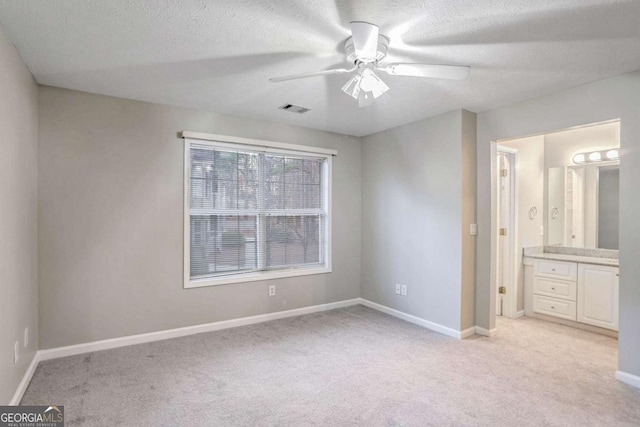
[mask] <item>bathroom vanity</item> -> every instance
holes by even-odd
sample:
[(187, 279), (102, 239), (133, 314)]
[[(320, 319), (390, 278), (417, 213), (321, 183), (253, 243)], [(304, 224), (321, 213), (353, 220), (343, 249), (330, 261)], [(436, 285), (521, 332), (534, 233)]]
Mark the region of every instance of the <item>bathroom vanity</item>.
[(563, 252), (562, 248), (526, 248), (523, 255), (524, 272), (525, 312), (527, 316), (538, 317), (561, 323), (615, 336), (618, 330), (619, 280), (619, 262), (617, 258), (617, 251), (585, 250), (566, 248), (568, 253), (551, 253), (544, 250)]

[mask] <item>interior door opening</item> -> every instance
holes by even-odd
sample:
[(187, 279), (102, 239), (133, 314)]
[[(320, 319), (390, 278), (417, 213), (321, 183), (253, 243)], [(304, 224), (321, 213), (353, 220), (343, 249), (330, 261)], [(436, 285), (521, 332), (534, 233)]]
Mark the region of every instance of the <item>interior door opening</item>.
[(492, 207), (492, 289), (494, 309), (490, 315), (505, 318), (530, 317), (617, 337), (619, 297), (619, 254), (618, 250), (620, 201), (619, 196), (620, 154), (620, 120), (612, 120), (543, 134), (494, 142), (492, 165), (493, 198)]

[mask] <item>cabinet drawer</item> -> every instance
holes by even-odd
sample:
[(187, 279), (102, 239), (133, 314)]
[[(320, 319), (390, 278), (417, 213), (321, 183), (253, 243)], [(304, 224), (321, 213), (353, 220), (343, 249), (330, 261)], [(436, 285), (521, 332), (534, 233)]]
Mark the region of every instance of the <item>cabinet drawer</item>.
[(573, 281), (577, 281), (577, 263), (571, 262), (545, 260), (537, 259), (534, 268), (534, 275)]
[(533, 295), (533, 310), (534, 312), (570, 320), (576, 321), (577, 317), (577, 311), (576, 302), (554, 298), (551, 298), (539, 295)]
[(539, 277), (534, 277), (533, 292), (535, 294), (557, 298), (566, 299), (572, 301), (576, 301), (577, 291), (577, 284), (576, 282)]

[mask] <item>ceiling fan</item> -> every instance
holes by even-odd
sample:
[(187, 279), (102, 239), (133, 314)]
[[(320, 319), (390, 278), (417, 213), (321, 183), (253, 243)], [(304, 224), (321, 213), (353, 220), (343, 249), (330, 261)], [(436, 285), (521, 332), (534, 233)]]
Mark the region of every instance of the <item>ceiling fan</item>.
[(345, 41), (346, 60), (355, 64), (352, 68), (341, 68), (279, 77), (268, 79), (272, 82), (280, 82), (310, 77), (341, 74), (354, 74), (342, 88), (343, 92), (357, 100), (360, 107), (365, 107), (373, 104), (374, 100), (390, 89), (378, 76), (375, 72), (383, 72), (391, 75), (436, 78), (459, 80), (466, 78), (470, 72), (470, 68), (466, 66), (440, 65), (413, 63), (380, 63), (386, 56), (389, 43), (389, 37), (379, 34), (379, 27), (368, 22), (354, 21), (350, 23), (352, 36)]

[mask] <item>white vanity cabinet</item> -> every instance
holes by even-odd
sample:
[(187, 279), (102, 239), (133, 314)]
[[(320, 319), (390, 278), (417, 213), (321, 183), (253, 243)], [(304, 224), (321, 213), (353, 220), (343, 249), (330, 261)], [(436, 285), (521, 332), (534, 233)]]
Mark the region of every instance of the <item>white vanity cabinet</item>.
[(578, 264), (578, 298), (577, 321), (588, 324), (618, 331), (619, 284), (619, 269), (615, 267), (585, 264)]
[(533, 263), (533, 276), (530, 282), (530, 311), (536, 313), (617, 331), (618, 330), (619, 278), (619, 267), (575, 262), (551, 260), (547, 259), (535, 259)]

